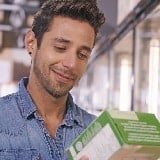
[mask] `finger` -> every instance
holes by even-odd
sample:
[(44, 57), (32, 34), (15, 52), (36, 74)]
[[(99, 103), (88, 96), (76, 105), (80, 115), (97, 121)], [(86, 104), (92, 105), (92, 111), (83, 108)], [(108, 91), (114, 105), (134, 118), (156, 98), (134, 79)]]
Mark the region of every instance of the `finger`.
[(89, 158), (85, 155), (86, 156), (82, 156), (79, 160), (89, 160)]

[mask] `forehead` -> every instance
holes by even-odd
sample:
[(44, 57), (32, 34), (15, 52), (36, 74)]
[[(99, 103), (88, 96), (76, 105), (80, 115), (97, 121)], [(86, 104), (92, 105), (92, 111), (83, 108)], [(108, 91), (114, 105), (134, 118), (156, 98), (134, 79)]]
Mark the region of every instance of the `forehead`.
[(89, 23), (77, 20), (72, 19), (67, 17), (57, 16), (58, 17), (54, 17), (52, 24), (51, 23), (49, 31), (45, 33), (48, 36), (54, 38), (59, 37), (63, 37), (65, 39), (72, 41), (74, 40), (75, 43), (82, 42), (85, 44), (85, 43), (91, 47), (93, 47), (94, 42), (95, 38), (95, 34), (94, 29)]

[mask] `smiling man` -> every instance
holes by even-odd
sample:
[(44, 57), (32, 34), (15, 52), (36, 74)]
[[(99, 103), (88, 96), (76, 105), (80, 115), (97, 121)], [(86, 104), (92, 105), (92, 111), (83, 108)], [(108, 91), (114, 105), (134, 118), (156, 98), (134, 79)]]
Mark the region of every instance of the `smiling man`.
[(10, 159), (23, 160), (35, 159), (50, 160), (66, 160), (68, 159), (65, 151), (76, 137), (84, 130), (95, 117), (82, 109), (75, 104), (69, 91), (75, 86), (82, 76), (86, 68), (91, 52), (93, 48), (98, 30), (104, 22), (104, 15), (99, 10), (95, 0), (48, 0), (35, 15), (32, 27), (32, 29), (26, 33), (25, 40), (25, 45), (27, 50), (31, 57), (31, 63), (30, 74), (28, 78), (23, 78), (19, 84), (19, 89), (17, 93), (9, 95), (0, 99), (0, 159), (6, 160)]

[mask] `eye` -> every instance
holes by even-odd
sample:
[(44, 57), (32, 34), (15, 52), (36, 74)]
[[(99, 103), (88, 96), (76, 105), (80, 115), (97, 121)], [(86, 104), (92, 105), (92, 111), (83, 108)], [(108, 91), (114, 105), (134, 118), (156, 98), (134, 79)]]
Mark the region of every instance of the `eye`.
[(65, 46), (61, 47), (63, 46), (54, 46), (55, 50), (58, 52), (63, 52), (67, 49), (66, 48)]
[(82, 60), (87, 60), (89, 58), (89, 54), (86, 52), (82, 52), (82, 51), (78, 53), (78, 58)]

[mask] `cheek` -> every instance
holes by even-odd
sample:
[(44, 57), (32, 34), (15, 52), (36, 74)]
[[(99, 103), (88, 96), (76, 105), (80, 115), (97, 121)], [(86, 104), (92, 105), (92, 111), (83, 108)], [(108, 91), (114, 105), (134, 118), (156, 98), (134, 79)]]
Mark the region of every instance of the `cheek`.
[(50, 62), (51, 62), (53, 58), (52, 59), (52, 54), (49, 54), (52, 52), (47, 52), (46, 50), (42, 50), (42, 49), (38, 51), (37, 54), (36, 59), (40, 62), (38, 63), (45, 64), (50, 64)]
[(81, 79), (81, 77), (85, 71), (87, 66), (87, 64), (85, 63), (81, 63), (83, 64), (79, 64), (78, 69), (79, 76)]
[(43, 55), (41, 51), (38, 51), (35, 56), (33, 60), (33, 65), (37, 68), (42, 69), (40, 70), (44, 70), (44, 69), (46, 65), (47, 63), (48, 65), (48, 62), (46, 58), (47, 57)]

